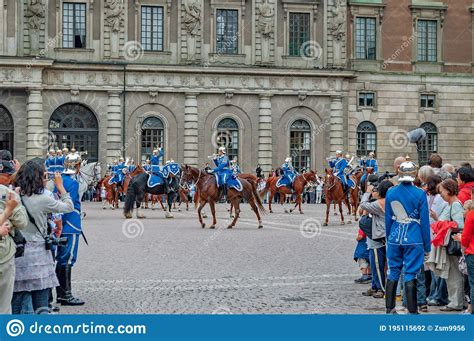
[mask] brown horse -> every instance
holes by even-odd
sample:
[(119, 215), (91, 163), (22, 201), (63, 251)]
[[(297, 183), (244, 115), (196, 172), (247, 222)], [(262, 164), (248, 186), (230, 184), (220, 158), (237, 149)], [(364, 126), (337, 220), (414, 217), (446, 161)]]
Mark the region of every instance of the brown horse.
[[(215, 205), (221, 196), (221, 192), (220, 192), (216, 182), (215, 176), (197, 168), (186, 165), (182, 169), (182, 181), (187, 182), (194, 182), (198, 193), (199, 193), (199, 203), (198, 212), (199, 220), (202, 228), (205, 228), (205, 224), (202, 219), (201, 212), (206, 203), (209, 203), (213, 217), (213, 221), (210, 227), (211, 229), (216, 227), (216, 214)], [(242, 178), (240, 181), (243, 188), (241, 192), (240, 192), (230, 187), (227, 191), (227, 198), (235, 208), (235, 216), (228, 228), (232, 228), (235, 226), (240, 214), (240, 202), (244, 199), (248, 202), (257, 217), (258, 223), (258, 229), (263, 227), (260, 214), (265, 212), (263, 205), (257, 192), (250, 182)]]
[(300, 214), (304, 214), (301, 207), (302, 199), (302, 194), (307, 183), (310, 182), (316, 182), (317, 178), (317, 173), (311, 170), (301, 174), (296, 175), (293, 185), (293, 189), (286, 186), (277, 187), (276, 185), (280, 177), (276, 176), (268, 178), (264, 190), (259, 194), (262, 198), (269, 190), (270, 192), (268, 202), (269, 208), (269, 212), (273, 213), (271, 205), (274, 197), (276, 193), (280, 193), (280, 204), (283, 205), (287, 194), (296, 194), (296, 199), (295, 206), (288, 211), (285, 208), (285, 213), (293, 212), (298, 206)]
[[(114, 176), (111, 175), (106, 177), (102, 180), (102, 184), (106, 188), (107, 196), (107, 200), (110, 205), (111, 209), (119, 208), (119, 193), (127, 193), (128, 187), (130, 182), (132, 178), (139, 174), (146, 172), (139, 164), (132, 173), (126, 173), (124, 180), (123, 185), (113, 184), (109, 184), (110, 179)], [(105, 209), (105, 205), (103, 208)]]
[(327, 227), (329, 220), (330, 203), (333, 202), (338, 205), (341, 218), (341, 225), (345, 224), (344, 217), (342, 210), (342, 203), (345, 203), (349, 210), (348, 214), (353, 214), (356, 222), (358, 219), (357, 214), (357, 210), (359, 203), (359, 190), (358, 185), (363, 173), (361, 169), (356, 169), (351, 179), (355, 182), (355, 189), (349, 189), (350, 202), (346, 192), (344, 192), (342, 184), (339, 178), (333, 174), (333, 169), (325, 169), (326, 176), (323, 189), (325, 194), (326, 202), (326, 218), (323, 225)]

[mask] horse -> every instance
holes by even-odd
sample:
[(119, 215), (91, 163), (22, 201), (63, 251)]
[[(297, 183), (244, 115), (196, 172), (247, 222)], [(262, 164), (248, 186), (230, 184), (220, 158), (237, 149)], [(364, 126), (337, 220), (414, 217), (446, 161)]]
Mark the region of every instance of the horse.
[(173, 200), (180, 187), (180, 180), (179, 176), (170, 175), (171, 182), (169, 184), (170, 192), (165, 194), (163, 185), (156, 185), (152, 187), (148, 187), (148, 180), (153, 175), (146, 173), (141, 173), (131, 179), (126, 195), (124, 209), (124, 216), (128, 219), (132, 217), (134, 203), (136, 204), (137, 214), (137, 218), (146, 218), (140, 211), (142, 203), (147, 193), (154, 195), (166, 195), (167, 198), (168, 208), (165, 212), (165, 218), (173, 218), (171, 211)]
[(286, 186), (277, 187), (276, 185), (280, 177), (278, 176), (274, 176), (267, 179), (264, 190), (260, 193), (261, 199), (269, 190), (270, 192), (268, 202), (269, 208), (269, 212), (273, 213), (272, 209), (271, 204), (276, 193), (280, 193), (280, 204), (283, 206), (287, 194), (296, 194), (296, 199), (295, 206), (291, 209), (289, 211), (285, 209), (285, 213), (292, 213), (298, 206), (300, 214), (304, 214), (301, 207), (302, 199), (302, 194), (307, 183), (310, 182), (315, 182), (317, 179), (317, 173), (311, 170), (310, 171), (297, 175), (293, 183), (293, 189)]
[[(124, 178), (123, 183), (120, 185), (115, 183), (110, 185), (109, 181), (113, 178), (113, 175), (109, 175), (102, 180), (102, 185), (105, 187), (107, 195), (107, 200), (109, 204), (111, 209), (119, 208), (119, 193), (127, 193), (128, 187), (130, 182), (132, 178), (139, 174), (146, 172), (140, 165), (137, 165), (133, 172), (127, 173)], [(106, 207), (104, 202), (103, 209), (107, 208)]]
[[(206, 171), (186, 165), (182, 169), (183, 177), (183, 181), (188, 182), (194, 182), (196, 189), (199, 194), (199, 200), (195, 201), (195, 206), (199, 202), (198, 213), (199, 221), (203, 229), (207, 225), (203, 222), (201, 212), (204, 206), (209, 203), (213, 217), (213, 221), (210, 227), (211, 229), (215, 228), (217, 223), (215, 205), (221, 196), (221, 192), (218, 187), (214, 174), (208, 174)], [(227, 191), (227, 198), (232, 204), (235, 209), (235, 216), (227, 228), (231, 229), (235, 226), (240, 214), (240, 202), (244, 199), (248, 202), (257, 217), (258, 223), (258, 228), (263, 228), (263, 226), (260, 213), (264, 214), (265, 210), (255, 187), (248, 181), (242, 178), (240, 180), (242, 187), (242, 191), (238, 191), (233, 188), (229, 188)]]
[(357, 210), (359, 203), (359, 192), (358, 187), (360, 179), (363, 173), (360, 169), (356, 169), (352, 178), (355, 183), (355, 188), (349, 189), (350, 202), (347, 196), (347, 191), (344, 192), (341, 180), (335, 176), (332, 169), (325, 169), (326, 176), (323, 188), (326, 199), (326, 218), (323, 225), (328, 227), (329, 218), (329, 214), (331, 202), (333, 202), (338, 205), (341, 218), (341, 225), (345, 225), (344, 216), (342, 210), (342, 202), (345, 203), (349, 210), (348, 214), (353, 214), (356, 222), (357, 220)]

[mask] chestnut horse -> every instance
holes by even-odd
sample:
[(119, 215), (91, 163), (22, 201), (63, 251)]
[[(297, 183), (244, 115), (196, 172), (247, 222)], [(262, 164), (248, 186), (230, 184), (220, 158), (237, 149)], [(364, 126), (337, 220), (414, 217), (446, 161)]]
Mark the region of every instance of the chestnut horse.
[(345, 203), (349, 210), (348, 214), (353, 214), (356, 222), (358, 220), (357, 213), (357, 209), (359, 205), (359, 183), (362, 176), (363, 172), (359, 167), (353, 174), (352, 179), (355, 183), (355, 189), (350, 188), (349, 190), (350, 202), (346, 192), (343, 191), (343, 187), (340, 179), (334, 175), (332, 169), (325, 169), (326, 176), (323, 189), (325, 194), (326, 202), (326, 218), (323, 225), (327, 227), (329, 220), (329, 214), (331, 202), (338, 205), (341, 218), (341, 225), (345, 224), (342, 209), (342, 202)]
[[(102, 184), (106, 189), (107, 196), (107, 200), (110, 205), (111, 209), (119, 208), (119, 193), (127, 193), (128, 187), (130, 182), (132, 178), (139, 174), (146, 172), (139, 164), (132, 172), (126, 174), (124, 179), (123, 186), (116, 184), (109, 185), (109, 182), (113, 175), (109, 175), (102, 180)], [(103, 207), (105, 210), (105, 205)]]
[[(206, 226), (202, 219), (201, 211), (208, 202), (213, 216), (213, 221), (210, 227), (212, 229), (216, 227), (216, 213), (215, 204), (220, 199), (221, 194), (217, 185), (215, 177), (213, 174), (208, 174), (206, 171), (187, 165), (182, 168), (182, 180), (185, 182), (195, 182), (196, 190), (199, 194), (199, 204), (198, 211), (199, 221), (203, 229)], [(265, 212), (264, 208), (255, 187), (248, 181), (242, 178), (240, 180), (243, 190), (240, 192), (232, 188), (227, 189), (227, 198), (232, 204), (235, 209), (235, 216), (228, 228), (232, 228), (235, 226), (240, 214), (240, 202), (244, 199), (248, 202), (257, 217), (258, 223), (258, 229), (263, 227), (260, 214)]]
[(300, 214), (304, 214), (301, 207), (302, 199), (302, 194), (307, 183), (310, 182), (316, 182), (317, 178), (317, 173), (311, 170), (301, 174), (296, 175), (293, 185), (293, 189), (286, 186), (277, 187), (276, 185), (280, 177), (278, 176), (269, 177), (266, 182), (264, 190), (260, 193), (261, 199), (269, 190), (270, 192), (268, 202), (269, 208), (269, 212), (273, 213), (271, 205), (274, 197), (276, 193), (280, 193), (280, 203), (283, 207), (286, 195), (296, 193), (296, 199), (295, 206), (289, 211), (285, 209), (285, 213), (293, 212), (298, 206)]

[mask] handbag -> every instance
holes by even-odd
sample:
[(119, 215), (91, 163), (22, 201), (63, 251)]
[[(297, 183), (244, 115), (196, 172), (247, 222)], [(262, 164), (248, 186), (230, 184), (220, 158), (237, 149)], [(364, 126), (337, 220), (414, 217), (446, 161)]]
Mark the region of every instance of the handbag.
[(371, 215), (367, 214), (361, 216), (359, 222), (359, 227), (369, 239), (372, 239), (372, 219)]
[[(459, 233), (457, 232), (453, 232), (451, 231), (448, 243), (446, 247), (446, 251), (448, 255), (453, 256), (458, 256), (458, 257), (462, 255), (461, 246), (460, 242), (456, 241), (452, 238), (453, 235)], [(454, 221), (452, 219), (451, 213), (452, 209), (452, 205), (451, 204), (450, 211), (450, 221)]]
[(23, 235), (19, 230), (15, 230), (15, 234), (13, 236), (10, 232), (9, 234), (10, 236), (13, 240), (16, 246), (15, 258), (23, 257), (24, 256), (25, 246), (27, 242)]

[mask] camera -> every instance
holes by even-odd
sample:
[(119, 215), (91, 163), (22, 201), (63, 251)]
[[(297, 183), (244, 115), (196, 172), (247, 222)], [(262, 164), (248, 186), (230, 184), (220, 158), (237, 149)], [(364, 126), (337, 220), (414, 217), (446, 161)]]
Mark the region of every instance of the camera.
[(384, 180), (392, 178), (396, 176), (398, 174), (394, 173), (390, 173), (389, 171), (387, 171), (379, 177), (378, 181), (381, 182)]
[(46, 250), (51, 250), (53, 245), (58, 246), (63, 246), (67, 245), (68, 239), (67, 237), (56, 238), (54, 235), (48, 235), (44, 237), (45, 242), (45, 246)]

